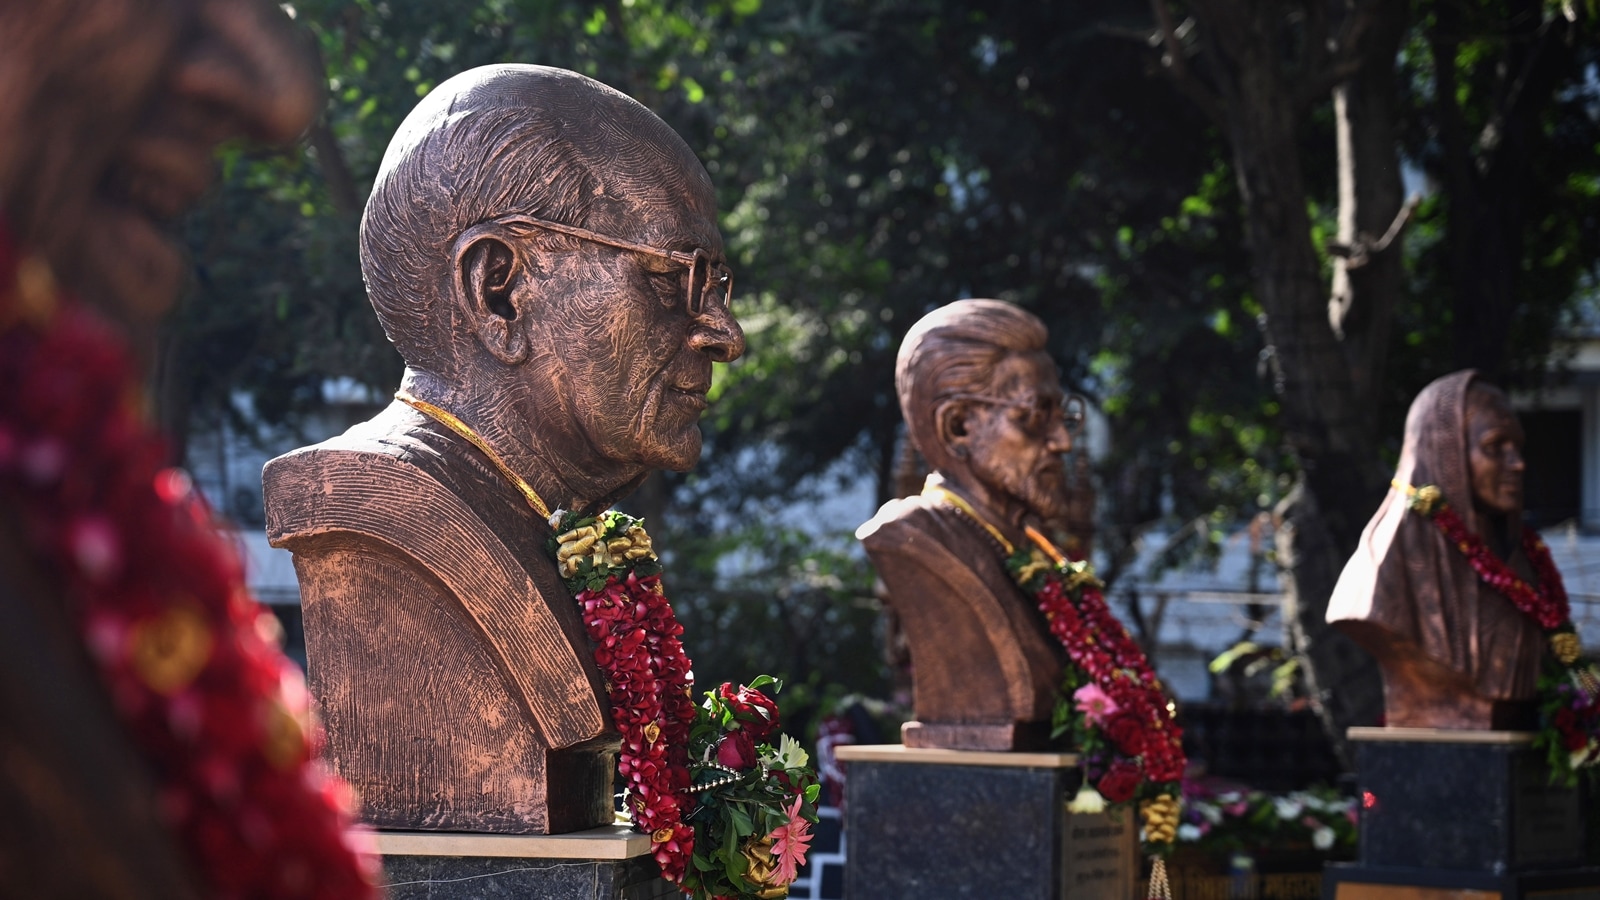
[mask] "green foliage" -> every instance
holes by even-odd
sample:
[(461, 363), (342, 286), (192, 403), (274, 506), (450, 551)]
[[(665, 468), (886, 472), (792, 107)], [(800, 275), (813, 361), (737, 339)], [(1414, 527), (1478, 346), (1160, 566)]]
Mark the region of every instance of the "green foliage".
[(872, 573), (849, 535), (816, 536), (796, 529), (751, 522), (735, 528), (675, 530), (661, 538), (661, 547), (670, 549), (668, 582), (675, 609), (686, 628), (684, 641), (699, 684), (737, 683), (751, 671), (772, 672), (789, 686), (779, 698), (790, 732), (805, 737), (820, 712), (841, 694), (852, 693), (883, 697), (889, 687), (880, 644), (880, 607), (872, 592)]
[[(1407, 400), (1421, 383), (1450, 369), (1473, 365), (1510, 386), (1538, 386), (1546, 380), (1545, 364), (1566, 312), (1586, 281), (1592, 286), (1600, 257), (1600, 221), (1594, 214), (1594, 186), (1600, 182), (1600, 88), (1592, 74), (1600, 58), (1600, 22), (1588, 5), (1496, 0), (1418, 0), (1417, 19), (1398, 60), (1407, 114), (1402, 137), (1406, 156), (1424, 171), (1439, 191), (1422, 205), (1409, 232), (1407, 263), (1412, 282), (1410, 302), (1398, 308), (1394, 403)], [(1484, 301), (1496, 291), (1502, 291), (1500, 302)]]

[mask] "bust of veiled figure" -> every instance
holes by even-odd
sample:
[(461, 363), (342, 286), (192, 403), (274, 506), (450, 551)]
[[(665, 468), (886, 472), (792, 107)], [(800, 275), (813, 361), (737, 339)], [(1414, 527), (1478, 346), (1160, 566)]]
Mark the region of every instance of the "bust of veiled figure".
[(654, 469), (688, 470), (697, 460), (712, 364), (742, 354), (744, 336), (726, 308), (730, 286), (709, 178), (683, 140), (639, 103), (580, 74), (542, 67), (506, 65), (471, 70), (442, 83), (407, 117), (387, 151), (362, 222), (362, 269), (373, 308), (407, 365), (396, 403), (343, 435), (271, 461), (264, 478), (270, 540), (293, 551), (301, 588), (311, 688), (324, 711), (332, 766), (359, 790), (365, 820), (383, 827), (552, 834), (609, 823), (617, 737), (577, 609), (545, 548), (552, 509), (598, 512), (634, 489)]
[(1367, 526), (1330, 599), (1327, 619), (1374, 655), (1384, 678), (1387, 725), (1451, 729), (1525, 728), (1533, 724), (1532, 703), (1545, 642), (1538, 625), (1477, 575), (1467, 558), (1428, 516), (1411, 507), (1407, 489), (1433, 485), (1473, 532), (1522, 579), (1537, 586), (1537, 578), (1522, 546), (1523, 431), (1504, 393), (1467, 369), (1435, 380), (1416, 397), (1407, 416), (1402, 453), (1391, 490)]
[(1065, 513), (1067, 477), (1062, 455), (1071, 448), (1071, 430), (1080, 419), (1069, 415), (1054, 363), (1045, 351), (1046, 329), (1036, 317), (1012, 305), (992, 300), (962, 300), (931, 312), (910, 329), (897, 355), (896, 386), (909, 437), (933, 470), (923, 494), (886, 503), (857, 533), (886, 588), (888, 601), (902, 625), (912, 661), (914, 720), (903, 727), (906, 746), (996, 750), (1037, 749), (1046, 743), (1065, 656), (1033, 602), (1016, 585), (1003, 565), (1012, 548), (1026, 544), (1026, 526), (1059, 518)]

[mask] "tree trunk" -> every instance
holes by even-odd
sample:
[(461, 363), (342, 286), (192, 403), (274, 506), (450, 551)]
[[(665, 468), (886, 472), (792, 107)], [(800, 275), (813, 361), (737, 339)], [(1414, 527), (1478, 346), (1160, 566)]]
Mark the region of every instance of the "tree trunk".
[(1531, 145), (1540, 138), (1539, 112), (1550, 97), (1567, 56), (1559, 50), (1563, 33), (1560, 19), (1544, 20), (1538, 0), (1521, 0), (1506, 19), (1514, 33), (1501, 43), (1492, 95), (1496, 99), (1490, 117), (1480, 130), (1470, 132), (1458, 102), (1458, 36), (1466, 30), (1455, 5), (1439, 4), (1430, 43), (1434, 68), (1439, 160), (1435, 173), (1444, 184), (1446, 201), (1445, 244), (1455, 308), (1455, 358), (1458, 366), (1475, 368), (1493, 380), (1502, 376), (1517, 300), (1532, 179)]
[[(1298, 71), (1286, 64), (1284, 8), (1278, 2), (1204, 2), (1193, 5), (1242, 197), (1258, 299), (1265, 312), (1264, 332), (1283, 407), (1286, 434), (1301, 469), (1300, 483), (1281, 507), (1280, 560), (1288, 576), (1286, 619), (1291, 644), (1304, 661), (1311, 692), (1337, 741), (1349, 725), (1375, 722), (1382, 708), (1381, 685), (1371, 658), (1325, 624), (1324, 615), (1335, 582), (1382, 493), (1383, 475), (1375, 454), (1375, 404), (1395, 298), (1402, 287), (1398, 253), (1375, 252), (1342, 262), (1331, 298), (1312, 239), (1298, 128), (1307, 89), (1323, 73)], [(1357, 245), (1362, 232), (1374, 238), (1385, 233), (1401, 208), (1393, 95), (1394, 59), (1406, 12), (1404, 4), (1379, 4), (1347, 14), (1370, 16), (1372, 24), (1363, 45), (1361, 76), (1338, 87), (1341, 235), (1347, 245)], [(1326, 46), (1328, 35), (1313, 31), (1301, 37), (1304, 47)]]

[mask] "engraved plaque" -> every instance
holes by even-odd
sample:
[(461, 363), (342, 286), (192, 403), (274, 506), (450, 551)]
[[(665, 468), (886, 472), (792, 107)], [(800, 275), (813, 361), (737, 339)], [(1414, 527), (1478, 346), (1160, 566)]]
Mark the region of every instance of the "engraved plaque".
[(1139, 875), (1137, 848), (1138, 831), (1132, 824), (1132, 808), (1094, 815), (1066, 813), (1067, 822), (1063, 839), (1062, 870), (1063, 878), (1060, 896), (1080, 900), (1125, 900), (1133, 896)]
[(1571, 864), (1581, 860), (1583, 833), (1578, 790), (1548, 784), (1549, 770), (1535, 754), (1529, 754), (1519, 759), (1512, 785), (1513, 836), (1512, 855), (1514, 864), (1542, 863)]

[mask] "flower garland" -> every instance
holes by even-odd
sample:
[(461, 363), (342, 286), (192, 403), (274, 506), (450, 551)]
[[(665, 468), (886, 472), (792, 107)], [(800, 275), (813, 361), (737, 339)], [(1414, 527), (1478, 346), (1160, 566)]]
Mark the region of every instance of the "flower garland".
[(811, 827), (818, 819), (815, 805), (821, 789), (805, 751), (788, 735), (779, 735), (776, 747), (769, 741), (781, 724), (776, 705), (759, 689), (770, 684), (775, 693), (782, 685), (764, 674), (745, 686), (722, 685), (706, 694), (689, 739), (697, 803), (689, 818), (695, 826), (697, 844), (691, 871), (681, 887), (696, 900), (711, 898), (779, 898), (785, 896), (809, 850)]
[(1562, 578), (1545, 543), (1535, 530), (1524, 525), (1521, 546), (1534, 571), (1538, 586), (1530, 585), (1501, 560), (1444, 499), (1441, 489), (1434, 485), (1413, 486), (1396, 482), (1393, 486), (1409, 496), (1409, 509), (1429, 518), (1443, 535), (1463, 554), (1481, 582), (1494, 589), (1539, 626), (1547, 638), (1550, 652), (1537, 686), (1542, 724), (1534, 744), (1545, 750), (1555, 776), (1572, 784), (1580, 771), (1591, 770), (1600, 760), (1600, 668), (1584, 655)]
[(214, 533), (207, 509), (181, 470), (164, 468), (165, 444), (143, 416), (139, 385), (120, 336), (57, 286), (46, 262), (20, 253), (0, 221), (0, 384), (0, 497), (17, 518), (36, 564), (65, 600), (117, 715), (154, 777), (160, 813), (212, 895), (246, 898), (366, 898), (375, 896), (376, 856), (364, 851), (365, 834), (352, 830), (353, 794), (316, 761), (310, 703), (298, 671), (268, 637), (274, 621), (246, 592), (241, 564)]
[(582, 611), (597, 665), (605, 676), (613, 719), (623, 739), (618, 768), (628, 789), (628, 805), (635, 827), (650, 834), (663, 875), (694, 897), (782, 898), (806, 856), (819, 788), (805, 753), (785, 734), (776, 749), (767, 741), (781, 725), (777, 706), (758, 689), (777, 680), (762, 675), (746, 686), (721, 685), (698, 707), (693, 703), (691, 665), (679, 639), (683, 631), (665, 596), (651, 540), (638, 520), (613, 510), (592, 518), (558, 510), (549, 520), (557, 533), (547, 544)]
[(594, 643), (594, 660), (605, 677), (612, 718), (621, 736), (619, 770), (629, 795), (628, 803), (635, 826), (652, 837), (653, 853), (666, 879), (682, 884), (695, 847), (694, 829), (683, 821), (695, 803), (689, 793), (688, 732), (698, 713), (692, 699), (691, 664), (678, 637), (684, 632), (663, 593), (659, 563), (644, 529), (631, 517), (613, 511), (592, 519), (558, 511), (549, 520), (558, 533), (549, 542), (563, 578), (575, 594), (589, 639)]
[(805, 753), (785, 734), (776, 749), (765, 740), (779, 728), (778, 709), (757, 688), (778, 682), (764, 675), (740, 689), (725, 683), (699, 706), (694, 705), (691, 665), (680, 640), (683, 630), (666, 597), (652, 540), (638, 519), (611, 510), (594, 517), (548, 508), (529, 483), (504, 463), (485, 440), (452, 414), (401, 389), (395, 397), (455, 432), (481, 451), (554, 531), (546, 546), (580, 611), (596, 664), (603, 675), (614, 724), (621, 735), (618, 770), (626, 789), (626, 811), (634, 827), (652, 837), (652, 854), (664, 877), (697, 900), (784, 897), (806, 855), (819, 787)]
[(1008, 572), (1021, 590), (1032, 598), (1045, 616), (1051, 633), (1067, 652), (1070, 662), (1063, 672), (1062, 698), (1056, 706), (1053, 735), (1069, 735), (1084, 759), (1085, 771), (1081, 789), (1071, 805), (1073, 812), (1100, 812), (1107, 807), (1139, 800), (1146, 849), (1159, 856), (1172, 851), (1181, 812), (1181, 782), (1186, 764), (1179, 727), (1174, 720), (1175, 711), (1145, 656), (1106, 603), (1091, 566), (1085, 561), (1069, 561), (1044, 535), (1030, 526), (1025, 530), (1034, 546), (1018, 549), (963, 498), (936, 483), (928, 483), (922, 494), (952, 506), (983, 528), (1002, 547)]
[(605, 676), (613, 719), (621, 735), (619, 770), (627, 787), (629, 812), (636, 828), (651, 835), (656, 859), (664, 876), (698, 900), (714, 897), (782, 898), (805, 860), (819, 787), (804, 752), (785, 734), (776, 749), (767, 741), (780, 727), (779, 710), (758, 688), (779, 683), (765, 675), (740, 688), (724, 683), (698, 707), (692, 701), (691, 664), (678, 637), (684, 632), (665, 596), (651, 540), (638, 520), (613, 510), (592, 518), (557, 510), (549, 519), (557, 533), (547, 544), (580, 608), (598, 667)]

